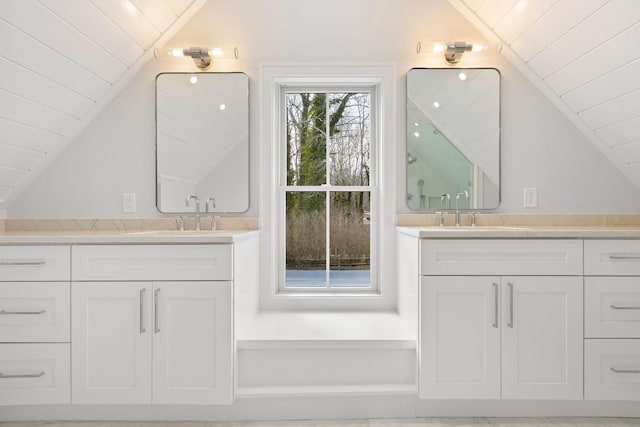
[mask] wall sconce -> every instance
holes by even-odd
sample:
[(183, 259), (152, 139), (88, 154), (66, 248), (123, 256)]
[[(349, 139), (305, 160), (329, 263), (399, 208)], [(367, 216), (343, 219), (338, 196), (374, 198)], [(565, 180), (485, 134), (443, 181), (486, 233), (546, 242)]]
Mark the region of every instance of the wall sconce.
[(201, 69), (205, 70), (210, 67), (213, 61), (213, 58), (232, 58), (239, 59), (239, 51), (237, 47), (230, 49), (217, 48), (195, 47), (190, 47), (188, 48), (173, 48), (162, 51), (158, 49), (154, 49), (154, 55), (157, 59), (163, 56), (178, 57), (187, 56), (192, 58), (196, 66)]
[[(435, 53), (443, 52), (445, 62), (449, 65), (454, 65), (460, 62), (464, 53), (467, 52), (480, 52), (485, 51), (489, 48), (486, 44), (474, 43), (467, 43), (463, 41), (457, 41), (455, 42), (448, 42), (444, 44), (437, 43), (433, 45), (432, 50)], [(419, 41), (416, 48), (416, 53), (420, 54), (422, 49), (422, 45)], [(496, 46), (496, 53), (501, 53), (502, 46), (499, 42)]]

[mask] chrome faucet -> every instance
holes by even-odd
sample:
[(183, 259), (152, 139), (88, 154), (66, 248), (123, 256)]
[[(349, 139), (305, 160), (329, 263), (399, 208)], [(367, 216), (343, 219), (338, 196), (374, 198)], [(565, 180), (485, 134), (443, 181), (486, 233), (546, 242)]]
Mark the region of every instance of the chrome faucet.
[(191, 199), (195, 199), (195, 230), (198, 231), (201, 229), (200, 216), (200, 202), (198, 196), (194, 195), (191, 195), (186, 197), (186, 206), (189, 207)]
[(464, 195), (467, 203), (468, 203), (469, 199), (469, 195), (468, 191), (464, 190), (466, 191), (458, 193), (456, 195), (456, 201), (455, 222), (455, 226), (460, 226), (460, 219), (459, 200), (461, 195)]
[[(213, 197), (208, 197), (206, 200), (205, 212), (209, 213), (209, 206), (213, 207), (211, 208), (216, 208), (216, 202), (214, 198)], [(212, 214), (211, 219), (211, 230), (216, 230), (216, 220), (214, 216)]]

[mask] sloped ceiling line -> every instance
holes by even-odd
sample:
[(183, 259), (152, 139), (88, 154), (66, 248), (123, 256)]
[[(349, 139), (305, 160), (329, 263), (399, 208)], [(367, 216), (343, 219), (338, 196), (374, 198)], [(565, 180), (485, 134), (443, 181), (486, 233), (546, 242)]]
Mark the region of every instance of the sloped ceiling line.
[(449, 0), (450, 4), (468, 19), (489, 41), (503, 43), (502, 53), (567, 116), (570, 121), (632, 182), (640, 189), (640, 78), (640, 42), (640, 3), (636, 0), (508, 0), (501, 1), (464, 0)]
[(22, 192), (137, 73), (152, 57), (152, 49), (169, 40), (207, 0), (6, 0), (0, 6), (0, 39), (11, 41), (0, 45), (0, 187), (0, 209), (6, 208)]

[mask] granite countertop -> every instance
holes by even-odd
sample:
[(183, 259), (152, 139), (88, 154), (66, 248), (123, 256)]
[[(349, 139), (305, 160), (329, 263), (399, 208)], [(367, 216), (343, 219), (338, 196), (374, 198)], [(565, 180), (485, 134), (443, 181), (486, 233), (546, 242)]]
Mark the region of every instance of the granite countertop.
[(148, 230), (142, 231), (138, 230), (132, 231), (112, 230), (90, 231), (77, 230), (49, 231), (10, 231), (0, 232), (0, 244), (8, 245), (13, 244), (146, 244), (161, 244), (232, 243), (257, 235), (257, 230), (179, 231), (175, 230)]
[(526, 226), (503, 226), (481, 225), (476, 227), (466, 226), (443, 226), (397, 226), (397, 232), (420, 238), (523, 238), (598, 238), (602, 239), (609, 238), (640, 238), (640, 226), (574, 226), (562, 225), (550, 226), (546, 225)]

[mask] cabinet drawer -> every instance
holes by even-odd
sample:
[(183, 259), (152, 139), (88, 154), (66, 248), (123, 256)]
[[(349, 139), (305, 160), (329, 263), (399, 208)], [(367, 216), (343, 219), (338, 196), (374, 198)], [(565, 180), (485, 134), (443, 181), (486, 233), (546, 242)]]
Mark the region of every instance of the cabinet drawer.
[(609, 339), (605, 340), (589, 339), (585, 341), (585, 399), (590, 400), (640, 400), (640, 340), (613, 340)]
[(73, 280), (91, 281), (100, 280), (232, 280), (232, 247), (229, 243), (213, 245), (103, 245), (73, 246), (72, 251), (72, 274)]
[(582, 275), (582, 242), (578, 240), (516, 240), (482, 239), (459, 240), (449, 239), (423, 239), (420, 244), (421, 252), (421, 275)]
[(70, 280), (70, 250), (68, 246), (0, 246), (0, 281), (66, 281)]
[(70, 403), (70, 344), (0, 344), (0, 405), (47, 404), (63, 404)]
[(585, 337), (590, 338), (640, 338), (640, 277), (585, 277)]
[(584, 245), (584, 275), (604, 275), (613, 276), (618, 275), (623, 276), (636, 275), (640, 276), (640, 240), (585, 240)]
[(70, 286), (68, 282), (37, 282), (6, 282), (0, 284), (0, 342), (69, 342), (70, 334)]

